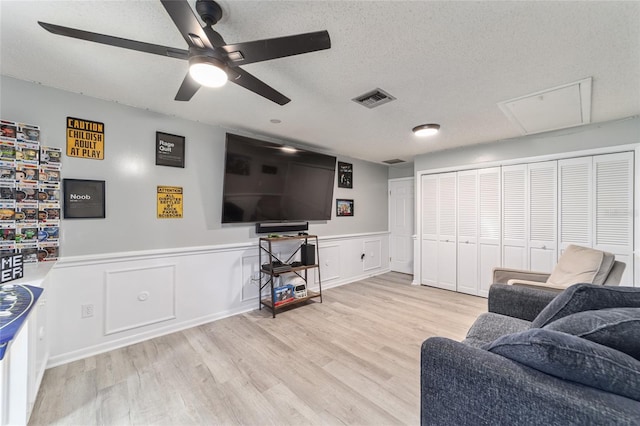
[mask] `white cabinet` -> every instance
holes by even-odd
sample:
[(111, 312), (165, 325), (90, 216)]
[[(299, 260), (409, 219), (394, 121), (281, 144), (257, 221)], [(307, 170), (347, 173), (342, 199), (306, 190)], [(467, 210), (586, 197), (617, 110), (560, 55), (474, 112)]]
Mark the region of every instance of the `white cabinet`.
[(492, 284), (492, 271), (494, 267), (501, 266), (501, 167), (495, 167), (478, 170), (478, 182), (479, 188), (478, 192), (479, 200), (478, 206), (479, 234), (478, 244), (479, 284), (478, 295), (487, 297), (490, 285)]
[(474, 295), (478, 295), (478, 260), (478, 170), (458, 171), (457, 178), (457, 258), (457, 291)]

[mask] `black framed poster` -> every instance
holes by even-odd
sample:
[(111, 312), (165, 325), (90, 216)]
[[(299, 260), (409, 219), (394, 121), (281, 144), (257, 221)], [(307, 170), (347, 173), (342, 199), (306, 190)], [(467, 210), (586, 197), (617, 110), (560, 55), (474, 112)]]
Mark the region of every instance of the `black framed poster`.
[(353, 166), (351, 163), (347, 163), (338, 161), (338, 188), (353, 188)]
[(97, 180), (63, 179), (64, 205), (64, 218), (105, 218), (105, 181)]
[(156, 132), (156, 165), (185, 168), (185, 137), (161, 132)]
[(350, 199), (336, 199), (336, 216), (354, 216), (354, 200)]

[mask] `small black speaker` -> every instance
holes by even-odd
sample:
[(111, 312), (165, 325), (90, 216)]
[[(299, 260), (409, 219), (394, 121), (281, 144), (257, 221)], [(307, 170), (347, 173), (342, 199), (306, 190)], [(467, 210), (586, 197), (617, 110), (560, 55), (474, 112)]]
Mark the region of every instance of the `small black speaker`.
[(301, 244), (301, 263), (306, 266), (315, 265), (315, 245), (311, 244)]

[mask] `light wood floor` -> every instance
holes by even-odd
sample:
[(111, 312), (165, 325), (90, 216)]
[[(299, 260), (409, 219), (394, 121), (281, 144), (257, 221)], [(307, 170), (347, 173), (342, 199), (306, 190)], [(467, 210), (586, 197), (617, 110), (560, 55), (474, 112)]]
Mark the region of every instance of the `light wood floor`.
[(486, 310), (486, 299), (422, 286), (412, 286), (410, 275), (389, 273), (324, 291), (324, 303), (312, 303), (279, 313), (274, 320), (268, 310), (249, 312), (47, 370), (31, 418), (30, 425), (300, 425), (375, 425), (419, 425), (419, 371), (420, 345), (428, 337), (438, 335), (461, 340), (476, 317)]

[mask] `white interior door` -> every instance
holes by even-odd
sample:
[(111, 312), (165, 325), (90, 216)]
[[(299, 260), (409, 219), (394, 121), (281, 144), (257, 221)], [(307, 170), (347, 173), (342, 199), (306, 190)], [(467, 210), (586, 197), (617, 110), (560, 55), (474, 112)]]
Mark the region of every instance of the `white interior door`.
[(414, 179), (409, 179), (389, 180), (389, 203), (390, 237), (390, 270), (409, 274), (413, 274), (413, 248), (414, 218), (414, 202), (415, 196), (414, 191)]
[(559, 204), (558, 215), (558, 257), (560, 257), (568, 245), (573, 244), (586, 247), (593, 247), (593, 194), (592, 157), (582, 157), (558, 161), (558, 200)]
[(633, 152), (594, 156), (593, 161), (595, 198), (594, 215), (594, 248), (615, 254), (616, 259), (626, 263), (626, 268), (620, 285), (633, 286), (633, 175)]
[(479, 286), (478, 295), (484, 296), (488, 296), (489, 288), (493, 282), (493, 268), (502, 265), (501, 258), (501, 167), (495, 167), (478, 170), (478, 183), (479, 187), (478, 194), (479, 199), (478, 206), (479, 228), (479, 237), (478, 241), (479, 247), (478, 255), (479, 271)]
[(435, 286), (441, 288), (456, 291), (457, 262), (456, 257), (457, 248), (456, 217), (457, 212), (456, 205), (456, 186), (457, 175), (455, 171), (450, 173), (443, 173), (438, 175), (438, 240), (437, 249), (438, 253), (437, 268), (437, 282)]
[(551, 161), (528, 164), (529, 197), (528, 204), (529, 239), (527, 244), (529, 269), (534, 271), (551, 272), (557, 262), (557, 161)]
[(502, 264), (504, 267), (520, 269), (529, 269), (527, 251), (527, 236), (528, 232), (527, 205), (528, 198), (527, 171), (527, 164), (507, 166), (502, 167), (502, 195), (503, 205), (502, 228), (503, 233), (502, 246), (503, 251), (502, 256)]
[(458, 172), (457, 177), (457, 270), (456, 285), (457, 291), (477, 296), (479, 287), (478, 278), (478, 170), (470, 170)]
[(421, 248), (421, 257), (420, 282), (425, 285), (434, 286), (437, 284), (438, 263), (438, 240), (437, 236), (438, 232), (437, 216), (438, 210), (438, 175), (423, 175), (421, 178), (421, 234), (420, 238)]

